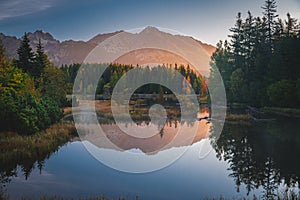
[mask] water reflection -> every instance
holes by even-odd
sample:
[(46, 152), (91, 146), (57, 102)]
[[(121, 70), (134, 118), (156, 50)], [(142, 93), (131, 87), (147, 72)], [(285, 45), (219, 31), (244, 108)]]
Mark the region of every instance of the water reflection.
[[(203, 139), (208, 137), (210, 125), (207, 120), (198, 120), (196, 115), (183, 118), (178, 118), (174, 117), (166, 120), (153, 120), (152, 116), (150, 119), (137, 118), (133, 121), (120, 115), (117, 124), (112, 120), (109, 122), (101, 123), (101, 118), (97, 117), (95, 113), (82, 112), (76, 120), (76, 126), (81, 140), (88, 141), (83, 143), (88, 151), (98, 160), (102, 163), (114, 169), (125, 172), (140, 173), (149, 172), (164, 168), (174, 162), (183, 155), (190, 145)], [(208, 111), (200, 114), (208, 116)]]
[[(231, 180), (235, 183), (236, 191), (246, 195), (250, 194), (254, 191), (262, 191), (261, 199), (271, 199), (279, 196), (286, 199), (292, 199), (298, 195), (299, 199), (300, 155), (300, 121), (291, 119), (280, 119), (275, 122), (265, 122), (259, 123), (255, 122), (244, 125), (225, 123), (223, 131), (220, 137), (217, 140), (213, 131), (220, 129), (221, 124), (217, 122), (204, 120), (199, 121), (198, 131), (192, 143), (198, 143), (204, 138), (209, 138), (218, 159), (226, 161), (229, 165), (228, 170)], [(105, 123), (101, 125), (107, 134), (102, 137), (108, 138), (115, 146), (119, 147), (119, 151), (134, 149), (139, 149), (148, 156), (170, 150), (169, 142), (174, 139), (177, 128), (188, 126), (188, 123), (184, 123), (174, 120), (166, 123), (163, 127), (163, 131), (148, 139), (137, 138), (124, 134), (118, 129), (114, 123)], [(25, 180), (30, 178), (30, 174), (34, 171), (41, 171), (44, 169), (46, 160), (54, 155), (64, 143), (59, 144), (43, 149), (31, 149), (30, 151), (14, 153), (5, 153), (1, 152), (0, 163), (0, 178), (1, 184), (0, 197), (5, 194), (1, 192), (9, 184), (10, 180), (17, 176), (21, 170)], [(189, 181), (198, 183), (190, 177), (197, 176), (203, 168), (199, 168), (196, 162), (193, 162), (193, 166), (183, 168), (173, 165), (172, 169), (175, 173), (182, 172), (194, 174), (189, 177)], [(181, 142), (175, 143), (175, 148), (186, 145), (184, 140), (177, 140)], [(108, 149), (113, 148), (105, 143), (100, 143), (103, 149)], [(213, 161), (208, 164), (208, 168), (218, 164), (219, 161)], [(86, 154), (80, 155), (76, 154), (76, 159), (81, 160)], [(139, 126), (146, 126), (148, 122), (141, 122)], [(207, 182), (208, 187), (214, 188), (215, 185), (208, 185), (212, 183)], [(168, 174), (170, 169), (165, 169), (164, 173)], [(186, 157), (186, 162), (189, 162), (190, 157)], [(220, 175), (219, 180), (226, 179)], [(138, 176), (127, 176), (131, 179)], [(174, 196), (180, 191), (174, 191)], [(95, 163), (87, 163), (92, 164), (98, 169)], [(70, 175), (75, 176), (78, 171)], [(182, 190), (189, 189), (183, 186)], [(176, 180), (170, 179), (170, 183)], [(160, 183), (154, 183), (162, 187)], [(148, 176), (155, 176), (155, 174), (151, 174)], [(91, 141), (98, 142), (91, 138)], [(107, 178), (115, 177), (111, 175)], [(71, 167), (66, 170), (72, 170)], [(51, 173), (60, 173), (55, 171)], [(112, 181), (121, 181), (117, 179)], [(222, 187), (228, 187), (223, 184)], [(112, 173), (117, 174), (114, 170)], [(212, 177), (209, 173), (207, 176)], [(94, 134), (86, 134), (91, 136)], [(246, 193), (242, 192), (246, 189)]]
[[(299, 197), (299, 190), (294, 190), (299, 188), (300, 166), (300, 137), (299, 133), (300, 127), (300, 121), (289, 119), (280, 119), (275, 122), (252, 123), (251, 125), (241, 125), (226, 123), (224, 127), (223, 132), (218, 140), (214, 140), (213, 133), (211, 136), (212, 145), (216, 151), (217, 158), (227, 161), (230, 165), (229, 169), (231, 172), (230, 176), (234, 179), (236, 186), (236, 190), (239, 192), (241, 184), (245, 184), (247, 191), (247, 196), (250, 191), (263, 187), (263, 198), (268, 199), (272, 199), (277, 196), (289, 199), (296, 195)], [(215, 123), (211, 129), (217, 128)]]
[[(5, 199), (5, 191), (7, 186), (11, 181), (12, 178), (18, 176), (18, 170), (19, 168), (25, 180), (29, 179), (31, 173), (36, 169), (38, 170), (40, 174), (41, 174), (45, 164), (45, 161), (49, 159), (53, 154), (59, 150), (61, 146), (65, 145), (68, 141), (67, 137), (66, 139), (60, 138), (54, 141), (49, 141), (44, 143), (36, 139), (35, 141), (31, 138), (24, 138), (24, 139), (35, 143), (40, 142), (39, 145), (31, 146), (29, 144), (25, 146), (19, 147), (18, 146), (13, 149), (9, 147), (10, 143), (8, 142), (2, 142), (1, 144), (3, 145), (1, 149), (0, 160), (0, 199)], [(6, 150), (5, 145), (7, 145), (10, 150)]]
[[(117, 124), (113, 123), (100, 124), (103, 131), (98, 131), (99, 126), (90, 124), (89, 123), (88, 128), (89, 128), (85, 136), (81, 138), (88, 141), (100, 148), (105, 148), (118, 150), (122, 151), (132, 149), (139, 149), (143, 152), (147, 154), (154, 154), (160, 151), (174, 147), (178, 147), (190, 145), (203, 139), (208, 137), (210, 124), (207, 124), (207, 120), (197, 121), (197, 128), (198, 126), (196, 134), (189, 130), (191, 125), (185, 122), (180, 122), (176, 120), (172, 121), (167, 121), (161, 128), (161, 125), (155, 125), (158, 133), (148, 138), (140, 138), (129, 135), (125, 133), (121, 130)], [(149, 123), (141, 122), (140, 125), (141, 126), (147, 127)], [(130, 123), (125, 123), (122, 125), (129, 127), (134, 125)], [(184, 134), (178, 134), (180, 129), (184, 130)], [(78, 127), (81, 128), (80, 124)]]

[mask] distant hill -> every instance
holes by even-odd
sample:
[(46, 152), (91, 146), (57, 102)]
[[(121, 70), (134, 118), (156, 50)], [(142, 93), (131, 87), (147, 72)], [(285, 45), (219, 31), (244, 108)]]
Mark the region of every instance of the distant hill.
[[(111, 33), (100, 34), (87, 41), (77, 41), (69, 40), (61, 42), (53, 37), (50, 33), (38, 30), (33, 33), (27, 33), (34, 51), (39, 39), (40, 39), (49, 58), (55, 65), (60, 66), (64, 64), (81, 63), (85, 61), (90, 63), (94, 62), (116, 62), (124, 64), (141, 65), (152, 64), (162, 64), (175, 66), (175, 62), (179, 66), (180, 64), (189, 65), (193, 68), (197, 68), (200, 73), (207, 76), (209, 73), (209, 63), (210, 57), (215, 49), (212, 45), (206, 44), (191, 37), (170, 34), (159, 30), (154, 27), (147, 27), (139, 33), (130, 33), (123, 31), (118, 31)], [(16, 51), (19, 46), (21, 39), (16, 37), (8, 36), (0, 33), (0, 38), (10, 58), (17, 55)]]

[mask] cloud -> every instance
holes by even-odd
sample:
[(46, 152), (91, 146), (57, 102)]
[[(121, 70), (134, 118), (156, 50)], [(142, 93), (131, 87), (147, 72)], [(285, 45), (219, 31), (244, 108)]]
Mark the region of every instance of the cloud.
[(22, 16), (30, 14), (44, 10), (54, 6), (55, 0), (7, 0), (1, 0), (0, 3), (0, 20), (2, 20), (6, 18), (11, 18), (19, 16)]

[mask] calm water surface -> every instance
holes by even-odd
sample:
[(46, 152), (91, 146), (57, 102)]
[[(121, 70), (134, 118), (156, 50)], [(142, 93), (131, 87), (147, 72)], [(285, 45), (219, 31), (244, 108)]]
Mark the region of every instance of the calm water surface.
[[(240, 124), (225, 123), (223, 131), (218, 141), (214, 135), (214, 131), (217, 127), (218, 123), (201, 120), (197, 134), (194, 140), (182, 157), (168, 167), (153, 172), (138, 174), (126, 173), (109, 168), (97, 160), (85, 149), (84, 144), (93, 145), (88, 141), (79, 141), (69, 142), (42, 160), (36, 161), (33, 166), (23, 161), (14, 168), (7, 164), (10, 168), (1, 167), (1, 174), (2, 184), (7, 183), (2, 189), (12, 199), (23, 197), (36, 198), (44, 195), (68, 198), (83, 198), (103, 195), (112, 198), (124, 197), (128, 199), (135, 199), (136, 195), (140, 199), (199, 199), (224, 197), (230, 199), (238, 199), (244, 197), (251, 199), (255, 196), (262, 199), (272, 198), (278, 195), (282, 197), (294, 194), (299, 196), (300, 159), (300, 120), (284, 118), (279, 118), (274, 122), (260, 122)], [(122, 138), (118, 137), (120, 133), (113, 125), (105, 124), (107, 130), (116, 130), (108, 135), (114, 143), (128, 150), (134, 148), (130, 142), (131, 138)], [(164, 135), (154, 136), (151, 141), (154, 146), (172, 140), (172, 129), (176, 130), (174, 121), (166, 125)], [(141, 141), (134, 141), (139, 151), (149, 156), (158, 152), (153, 152), (150, 145)], [(204, 158), (198, 156), (204, 143), (213, 147)], [(7, 170), (15, 169), (16, 175), (8, 176)], [(185, 143), (174, 145), (174, 149), (183, 147)], [(173, 151), (170, 149), (161, 149), (161, 151)], [(111, 152), (119, 150), (111, 148)], [(176, 127), (185, 125), (176, 124)]]

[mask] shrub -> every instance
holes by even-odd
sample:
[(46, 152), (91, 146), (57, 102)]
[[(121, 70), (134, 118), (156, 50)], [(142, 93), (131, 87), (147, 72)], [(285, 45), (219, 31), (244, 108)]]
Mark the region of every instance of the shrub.
[(43, 99), (39, 100), (30, 93), (29, 93), (24, 97), (20, 95), (13, 91), (7, 91), (0, 96), (0, 110), (1, 108), (0, 117), (0, 131), (15, 131), (21, 134), (33, 134), (40, 131), (45, 129), (54, 123), (58, 122), (62, 115), (62, 110), (58, 106), (56, 102), (51, 99)]
[(268, 86), (267, 91), (267, 93), (270, 103), (275, 106), (286, 107), (290, 107), (296, 105), (297, 100), (296, 89), (295, 84), (294, 86), (293, 82), (285, 80), (281, 80), (281, 81), (276, 82)]

